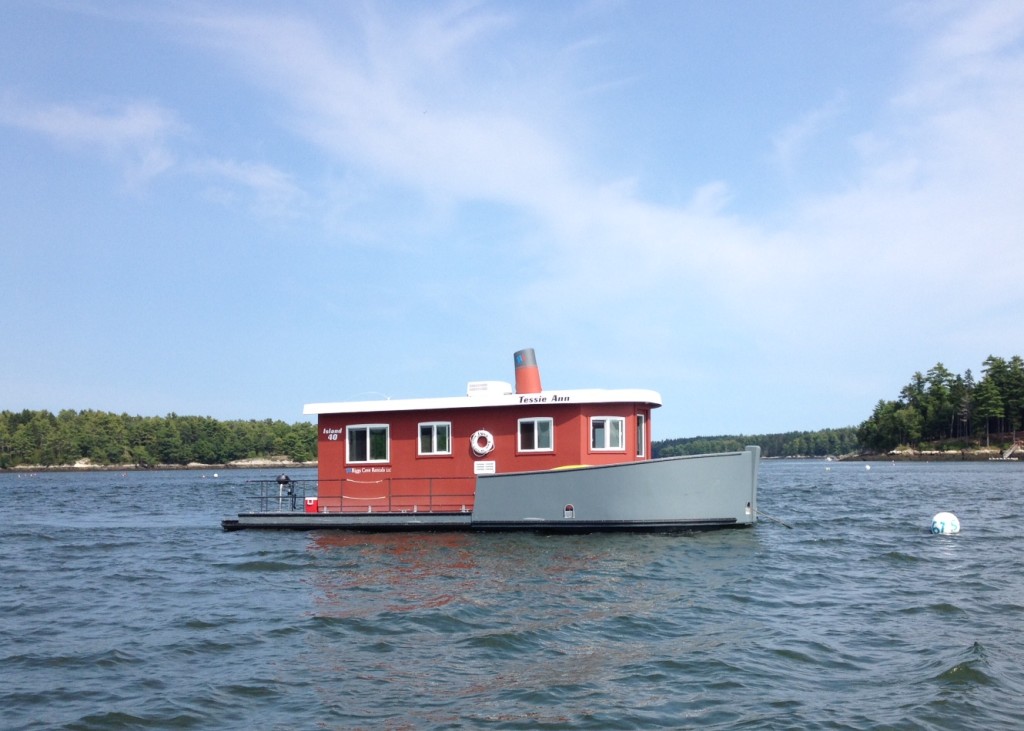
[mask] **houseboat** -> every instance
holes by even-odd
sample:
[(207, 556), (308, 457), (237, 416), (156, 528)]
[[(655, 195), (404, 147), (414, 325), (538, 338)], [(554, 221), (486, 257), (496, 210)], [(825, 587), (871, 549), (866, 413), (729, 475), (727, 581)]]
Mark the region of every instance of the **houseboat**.
[(306, 404), (304, 413), (318, 417), (318, 475), (316, 481), (291, 480), (285, 475), (263, 484), (257, 508), (221, 522), (226, 531), (253, 528), (373, 530), (528, 530), (558, 532), (706, 530), (754, 525), (757, 518), (757, 479), (761, 448), (753, 445), (739, 452), (651, 459), (651, 414), (662, 402), (656, 391), (640, 389), (543, 390), (534, 350), (528, 349), (514, 353), (515, 385), (502, 381), (471, 381), (464, 396)]

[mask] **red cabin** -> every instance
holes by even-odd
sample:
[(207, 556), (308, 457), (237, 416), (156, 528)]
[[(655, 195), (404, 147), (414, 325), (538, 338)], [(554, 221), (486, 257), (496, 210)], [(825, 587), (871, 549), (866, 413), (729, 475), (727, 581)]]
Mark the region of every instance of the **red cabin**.
[(649, 460), (651, 411), (662, 404), (659, 393), (642, 389), (542, 390), (533, 349), (516, 352), (516, 385), (495, 381), (469, 382), (465, 396), (437, 398), (306, 404), (304, 414), (318, 414), (319, 512), (471, 512), (477, 475), (555, 469)]

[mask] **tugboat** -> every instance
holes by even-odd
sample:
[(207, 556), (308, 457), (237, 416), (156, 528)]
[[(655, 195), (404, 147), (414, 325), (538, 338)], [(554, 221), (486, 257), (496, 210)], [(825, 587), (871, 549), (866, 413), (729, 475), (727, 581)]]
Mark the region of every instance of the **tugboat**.
[(221, 521), (224, 529), (337, 529), (375, 531), (456, 530), (524, 530), (558, 532), (711, 530), (755, 525), (757, 518), (757, 480), (761, 449), (756, 445), (737, 452), (651, 459), (651, 412), (662, 405), (660, 393), (643, 389), (543, 390), (533, 348), (514, 353), (515, 385), (502, 381), (471, 381), (464, 396), (306, 404), (304, 414), (318, 416), (318, 480), (290, 480), (286, 475), (261, 483), (260, 509)]

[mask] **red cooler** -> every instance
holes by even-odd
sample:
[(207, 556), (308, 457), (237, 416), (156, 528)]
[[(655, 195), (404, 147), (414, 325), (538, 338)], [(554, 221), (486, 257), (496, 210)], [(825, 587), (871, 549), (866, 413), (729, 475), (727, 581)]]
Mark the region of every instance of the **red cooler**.
[(305, 497), (305, 513), (318, 513), (318, 497)]

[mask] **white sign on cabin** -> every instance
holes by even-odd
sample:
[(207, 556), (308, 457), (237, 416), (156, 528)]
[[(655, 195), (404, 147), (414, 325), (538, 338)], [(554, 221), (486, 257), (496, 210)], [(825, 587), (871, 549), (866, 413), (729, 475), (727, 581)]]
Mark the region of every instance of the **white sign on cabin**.
[(485, 474), (496, 474), (496, 462), (492, 460), (479, 460), (474, 462), (474, 474), (478, 475)]

